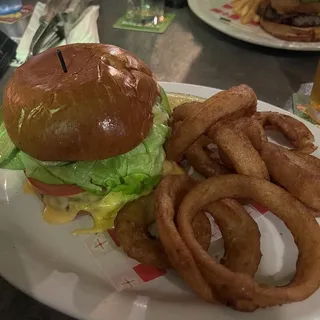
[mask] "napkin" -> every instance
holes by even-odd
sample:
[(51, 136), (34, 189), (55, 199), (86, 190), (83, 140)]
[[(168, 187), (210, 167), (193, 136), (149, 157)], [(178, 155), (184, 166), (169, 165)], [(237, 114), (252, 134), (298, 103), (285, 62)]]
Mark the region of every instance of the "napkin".
[[(86, 9), (82, 16), (81, 21), (72, 29), (67, 38), (62, 41), (59, 45), (74, 43), (100, 43), (99, 36), (97, 25), (97, 21), (99, 14), (99, 5), (92, 5)], [(35, 7), (34, 11), (27, 28), (17, 48), (16, 57), (12, 61), (10, 65), (14, 67), (17, 67), (24, 63), (28, 55), (29, 50), (32, 39), (39, 25), (39, 19), (43, 14), (45, 10), (45, 4), (41, 2), (38, 2)]]

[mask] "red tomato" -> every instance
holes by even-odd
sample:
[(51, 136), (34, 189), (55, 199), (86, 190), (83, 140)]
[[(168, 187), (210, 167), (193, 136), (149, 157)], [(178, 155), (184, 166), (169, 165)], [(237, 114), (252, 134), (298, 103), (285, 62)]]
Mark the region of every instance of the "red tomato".
[(41, 194), (53, 196), (70, 196), (78, 194), (84, 192), (85, 190), (75, 185), (67, 184), (60, 185), (52, 184), (47, 184), (37, 180), (33, 178), (28, 178), (29, 181)]

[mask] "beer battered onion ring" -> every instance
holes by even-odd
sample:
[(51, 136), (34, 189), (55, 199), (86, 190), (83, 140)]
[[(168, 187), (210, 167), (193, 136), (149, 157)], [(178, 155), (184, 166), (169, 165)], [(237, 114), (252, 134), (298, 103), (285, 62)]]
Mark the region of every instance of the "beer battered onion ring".
[[(150, 194), (150, 195), (142, 197), (134, 201), (129, 203), (121, 209), (116, 217), (114, 225), (118, 240), (123, 250), (127, 255), (143, 264), (155, 266), (155, 267), (167, 269), (171, 267), (160, 240), (153, 237), (152, 238), (149, 232), (149, 226), (155, 222), (154, 211), (154, 194)], [(211, 239), (211, 225), (209, 220), (204, 213), (198, 214), (193, 223), (194, 232), (197, 240), (205, 250), (208, 250)]]
[(259, 152), (261, 152), (262, 144), (264, 142), (268, 141), (267, 136), (260, 122), (258, 121), (253, 117), (247, 118), (249, 117), (244, 117), (234, 121), (233, 125), (240, 130), (242, 130), (250, 140), (254, 148)]
[[(195, 186), (185, 197), (180, 206), (177, 221), (181, 237), (190, 251), (195, 262), (205, 278), (219, 296), (221, 301), (241, 311), (253, 311), (260, 308), (304, 300), (314, 293), (319, 287), (320, 281), (320, 228), (317, 222), (306, 207), (283, 189), (265, 180), (247, 176), (237, 175), (225, 175), (208, 179)], [(294, 278), (288, 285), (281, 287), (272, 287), (257, 284), (252, 277), (243, 273), (233, 272), (224, 266), (215, 262), (208, 253), (204, 251), (195, 239), (191, 225), (197, 213), (202, 210), (209, 204), (220, 199), (237, 197), (244, 198), (250, 198), (268, 208), (279, 218), (284, 222), (293, 235), (296, 244), (299, 250), (299, 254), (296, 266), (296, 273)], [(180, 252), (176, 250), (176, 260), (180, 259)]]
[(220, 120), (226, 117), (230, 117), (234, 119), (247, 115), (251, 115), (256, 112), (257, 98), (253, 90), (246, 85), (242, 85), (220, 92), (205, 101), (201, 104), (201, 108), (183, 121), (180, 126), (178, 126), (166, 144), (166, 149), (167, 159), (172, 160), (180, 160), (183, 153), (202, 135), (213, 125)]
[(275, 112), (258, 112), (254, 115), (254, 119), (258, 120), (265, 129), (274, 130), (282, 132), (287, 139), (293, 144), (297, 151), (309, 154), (316, 150), (318, 148), (314, 144), (314, 137), (311, 131), (307, 127), (304, 123), (288, 115), (282, 114)]
[(207, 302), (215, 303), (216, 299), (210, 287), (201, 273), (192, 256), (188, 248), (181, 238), (175, 224), (176, 209), (178, 208), (177, 203), (181, 202), (185, 194), (195, 185), (194, 181), (186, 176), (173, 175), (164, 178), (158, 186), (155, 192), (155, 218), (160, 239), (170, 262), (173, 268), (178, 271), (180, 275), (193, 290), (198, 295)]
[(219, 148), (219, 152), (220, 156), (226, 164), (226, 165), (230, 167), (229, 160), (236, 172), (240, 174), (262, 178), (269, 180), (269, 174), (267, 168), (258, 151), (253, 146), (251, 141), (243, 131), (231, 124), (225, 123), (220, 123), (215, 126), (209, 132), (210, 137)]
[(189, 117), (193, 115), (194, 113), (199, 111), (203, 104), (200, 102), (195, 102), (187, 102), (180, 105), (175, 108), (174, 109), (172, 113), (172, 118), (174, 122), (182, 121)]
[[(232, 153), (236, 152), (232, 148), (237, 141), (242, 141), (243, 144), (244, 142), (242, 138), (244, 133), (248, 138), (243, 138), (246, 140), (246, 144), (250, 147), (244, 152), (248, 155), (253, 154), (257, 154), (252, 149), (248, 140), (249, 139), (252, 145), (260, 154), (263, 142), (268, 141), (264, 130), (260, 122), (252, 117), (243, 117), (233, 121), (225, 120), (219, 121), (216, 125), (212, 126), (208, 132), (208, 136), (215, 138), (215, 133), (221, 125), (226, 125), (232, 128), (232, 130), (243, 131), (239, 134), (235, 133), (233, 134), (236, 135), (236, 140), (229, 144), (228, 143), (227, 149)], [(237, 172), (232, 162), (227, 155), (222, 149), (218, 147), (219, 157), (224, 166), (233, 172)], [(258, 163), (263, 170), (266, 175), (265, 167), (258, 158)], [(223, 135), (221, 133), (221, 138)], [(257, 158), (257, 155), (254, 156)], [(251, 150), (251, 152), (248, 151)], [(248, 164), (245, 165), (248, 166)]]
[(314, 210), (313, 214), (319, 217), (320, 207), (320, 160), (312, 155), (304, 154), (297, 151), (291, 151), (287, 149), (271, 143), (264, 143), (263, 146), (261, 155), (274, 181), (289, 191), (292, 195), (303, 203), (308, 207)]
[(205, 177), (209, 177), (217, 175), (227, 174), (229, 172), (218, 159), (213, 159), (210, 155), (209, 151), (205, 150), (205, 149), (212, 141), (205, 136), (201, 136), (191, 147), (189, 147), (185, 153), (186, 158), (189, 164), (193, 166), (195, 170), (201, 174)]
[[(177, 197), (181, 197), (180, 192), (186, 188), (190, 189), (195, 185), (195, 181), (187, 177), (173, 175), (163, 179), (156, 191), (156, 221), (160, 239), (172, 265), (182, 277), (198, 295), (207, 301), (212, 302), (216, 301), (215, 293), (211, 290), (196, 264), (189, 250), (184, 243), (181, 238), (174, 222), (175, 211), (178, 207), (176, 205)], [(261, 258), (260, 247), (260, 234), (257, 225), (251, 217), (237, 201), (228, 199), (209, 205), (206, 209), (215, 219), (220, 228), (225, 244), (225, 252), (223, 260), (224, 265), (235, 271), (240, 271), (252, 275), (256, 272)]]
[(224, 256), (220, 262), (221, 263), (234, 272), (242, 272), (253, 276), (257, 270), (261, 259), (260, 242), (260, 233), (257, 225), (254, 220), (236, 200), (230, 199), (224, 199), (208, 205), (205, 209), (206, 212), (210, 213), (219, 227), (223, 238), (225, 251)]

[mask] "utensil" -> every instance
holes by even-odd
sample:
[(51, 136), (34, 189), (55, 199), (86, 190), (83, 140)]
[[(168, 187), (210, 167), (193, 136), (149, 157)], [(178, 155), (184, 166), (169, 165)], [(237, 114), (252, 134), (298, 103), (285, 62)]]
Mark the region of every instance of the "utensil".
[(63, 39), (67, 37), (70, 32), (81, 19), (81, 16), (92, 0), (50, 0), (47, 5), (45, 14), (40, 19), (40, 24), (31, 42), (27, 60), (34, 55), (39, 53), (43, 50), (55, 46), (60, 43)]
[(27, 60), (32, 56), (34, 55), (34, 49), (37, 43), (44, 32), (50, 23), (53, 19), (56, 13), (60, 11), (65, 9), (65, 8), (68, 4), (70, 0), (49, 0), (46, 6), (45, 13), (40, 17), (39, 22), (39, 26), (34, 35), (31, 42), (28, 55)]
[(35, 44), (31, 55), (35, 55), (41, 52), (41, 50), (45, 50), (51, 47), (54, 47), (59, 43), (66, 37), (64, 27), (65, 23), (64, 19), (63, 14), (59, 13), (57, 13), (48, 25), (39, 38)]

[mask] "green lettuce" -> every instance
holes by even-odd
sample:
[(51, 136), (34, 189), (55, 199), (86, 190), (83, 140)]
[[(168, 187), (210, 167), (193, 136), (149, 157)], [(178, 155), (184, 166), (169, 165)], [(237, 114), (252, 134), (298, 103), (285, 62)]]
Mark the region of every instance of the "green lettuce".
[(27, 176), (48, 184), (74, 184), (93, 194), (100, 195), (106, 195), (112, 192), (119, 192), (125, 195), (140, 195), (151, 190), (159, 182), (162, 172), (162, 168), (165, 157), (163, 146), (169, 131), (168, 127), (169, 107), (167, 98), (163, 90), (161, 92), (161, 97), (153, 108), (153, 125), (147, 138), (135, 148), (129, 152), (109, 159), (97, 161), (55, 162), (40, 161), (15, 148), (10, 140), (3, 124), (0, 127), (0, 168), (15, 170), (24, 170)]

